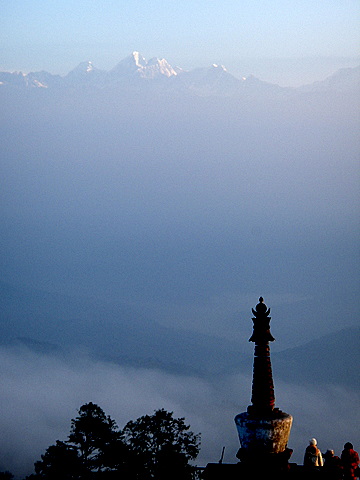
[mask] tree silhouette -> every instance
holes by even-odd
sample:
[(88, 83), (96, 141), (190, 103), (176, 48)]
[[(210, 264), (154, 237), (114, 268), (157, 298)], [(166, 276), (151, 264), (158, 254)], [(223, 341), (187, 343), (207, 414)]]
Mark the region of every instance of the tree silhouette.
[(196, 435), (189, 430), (190, 426), (186, 425), (183, 418), (173, 418), (173, 412), (167, 412), (164, 408), (156, 411), (152, 416), (146, 415), (127, 423), (123, 430), (125, 441), (133, 453), (137, 456), (138, 478), (145, 479), (150, 479), (155, 478), (160, 480), (168, 478), (177, 479), (175, 478), (184, 479), (191, 478), (194, 469), (189, 465), (189, 461), (195, 459), (199, 452), (200, 439), (200, 435)]
[(163, 409), (155, 411), (153, 415), (146, 415), (128, 423), (123, 430), (119, 431), (114, 420), (107, 416), (99, 406), (90, 402), (80, 407), (78, 416), (71, 420), (71, 429), (67, 442), (57, 441), (55, 445), (50, 446), (40, 460), (35, 463), (35, 474), (28, 476), (26, 480), (111, 480), (115, 479), (130, 480), (187, 480), (193, 478), (194, 468), (188, 462), (195, 459), (199, 451), (200, 437), (189, 430), (189, 426), (184, 423), (184, 418), (174, 418), (172, 412), (168, 412)]
[(91, 402), (82, 406), (79, 410), (79, 416), (71, 421), (71, 429), (68, 442), (75, 446), (78, 450), (84, 468), (88, 471), (99, 471), (103, 469), (112, 469), (111, 463), (115, 467), (117, 467), (115, 458), (121, 453), (123, 456), (125, 447), (122, 441), (122, 435), (118, 430), (115, 421), (110, 418), (110, 416), (106, 416), (103, 410), (97, 405)]
[(49, 446), (44, 455), (41, 455), (41, 460), (35, 463), (35, 471), (37, 475), (35, 478), (40, 478), (48, 480), (76, 480), (80, 478), (84, 472), (83, 464), (78, 454), (77, 449), (61, 441), (56, 441), (56, 445)]
[(0, 480), (11, 480), (15, 477), (14, 476), (11, 472), (7, 471), (3, 471), (5, 472), (0, 472)]

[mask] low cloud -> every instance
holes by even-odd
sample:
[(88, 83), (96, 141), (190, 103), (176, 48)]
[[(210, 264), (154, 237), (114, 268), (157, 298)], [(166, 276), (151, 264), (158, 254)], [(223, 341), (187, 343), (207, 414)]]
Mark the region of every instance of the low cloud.
[[(174, 412), (175, 416), (184, 416), (193, 431), (202, 433), (202, 445), (197, 464), (204, 465), (208, 462), (217, 462), (220, 458), (222, 447), (226, 447), (224, 461), (231, 463), (236, 462), (235, 454), (239, 446), (234, 420), (235, 415), (245, 410), (250, 400), (251, 376), (235, 375), (208, 380), (187, 376), (177, 376), (160, 371), (124, 367), (92, 360), (83, 352), (75, 352), (63, 358), (36, 354), (21, 348), (1, 348), (0, 353), (0, 373), (2, 388), (0, 395), (0, 407), (3, 415), (0, 421), (0, 427), (3, 434), (0, 440), (0, 470), (8, 469), (20, 477), (32, 473), (34, 462), (58, 439), (65, 440), (70, 430), (70, 419), (76, 417), (79, 406), (90, 401), (98, 404), (116, 421), (121, 429), (128, 421), (161, 407)], [(319, 389), (276, 382), (277, 406), (294, 416), (294, 423), (289, 444), (294, 450), (292, 461), (300, 462), (309, 438), (316, 436), (321, 449), (333, 448), (339, 454), (344, 443), (349, 440), (359, 447), (360, 440), (358, 435), (359, 414), (357, 408), (359, 397), (358, 393), (333, 386)]]

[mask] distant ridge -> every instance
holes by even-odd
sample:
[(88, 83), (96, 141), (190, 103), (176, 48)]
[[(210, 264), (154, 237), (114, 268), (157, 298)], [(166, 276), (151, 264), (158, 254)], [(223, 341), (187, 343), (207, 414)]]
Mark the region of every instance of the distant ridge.
[[(172, 373), (201, 376), (215, 375), (250, 374), (252, 366), (252, 350), (247, 348), (245, 354), (242, 349), (244, 345), (207, 335), (162, 326), (125, 305), (121, 305), (117, 308), (83, 298), (75, 298), (52, 294), (30, 289), (22, 289), (0, 282), (0, 297), (3, 307), (1, 315), (0, 345), (22, 346), (36, 353), (55, 354), (77, 348), (85, 348), (94, 358), (119, 364), (142, 368), (154, 368)], [(298, 384), (335, 384), (354, 389), (360, 388), (360, 352), (358, 347), (360, 338), (360, 326), (353, 326), (321, 337), (299, 346), (271, 354), (275, 379)]]
[(14, 87), (18, 89), (50, 89), (65, 90), (69, 88), (81, 89), (85, 87), (96, 89), (104, 89), (115, 86), (122, 88), (152, 86), (173, 93), (177, 92), (200, 96), (223, 96), (227, 97), (247, 95), (287, 95), (296, 92), (317, 92), (325, 90), (342, 92), (347, 89), (354, 89), (360, 85), (360, 67), (342, 69), (323, 81), (297, 88), (283, 87), (263, 81), (251, 75), (239, 79), (228, 72), (224, 66), (214, 64), (207, 68), (197, 68), (190, 71), (186, 71), (179, 67), (173, 67), (166, 60), (155, 57), (147, 60), (139, 52), (135, 51), (122, 60), (110, 71), (99, 70), (89, 61), (82, 62), (64, 77), (43, 71), (24, 74), (20, 72), (0, 72), (0, 88), (9, 87)]
[(273, 363), (275, 371), (275, 375), (285, 381), (292, 383), (327, 384), (340, 385), (354, 389), (360, 389), (360, 326), (353, 326), (315, 339), (303, 345), (272, 354)]
[(234, 342), (199, 333), (162, 326), (136, 309), (120, 303), (116, 306), (89, 299), (49, 293), (29, 288), (19, 288), (0, 281), (0, 300), (3, 308), (0, 314), (0, 345), (9, 346), (13, 345), (22, 346), (37, 353), (57, 353), (73, 349), (84, 349), (94, 358), (119, 364), (145, 368), (156, 368), (174, 373), (204, 375), (226, 372), (240, 358), (246, 357), (241, 354), (241, 348)]

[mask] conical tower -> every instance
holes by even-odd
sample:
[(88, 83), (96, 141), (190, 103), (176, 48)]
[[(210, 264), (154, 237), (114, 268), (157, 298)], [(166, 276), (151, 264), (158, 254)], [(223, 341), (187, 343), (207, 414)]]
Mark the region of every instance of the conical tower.
[(269, 343), (275, 340), (270, 331), (270, 312), (261, 296), (259, 302), (253, 311), (253, 333), (249, 341), (255, 343), (253, 370), (252, 395), (251, 400), (252, 404), (248, 407), (247, 412), (241, 413), (235, 417), (241, 447), (237, 456), (243, 462), (252, 461), (261, 455), (263, 459), (267, 457), (269, 461), (278, 459), (287, 460), (291, 454), (287, 447), (292, 421), (292, 416), (275, 408), (275, 397)]

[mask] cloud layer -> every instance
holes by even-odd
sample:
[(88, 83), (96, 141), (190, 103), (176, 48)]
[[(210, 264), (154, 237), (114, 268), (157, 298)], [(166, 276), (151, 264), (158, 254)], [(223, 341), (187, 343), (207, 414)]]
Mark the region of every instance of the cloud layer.
[[(239, 446), (233, 417), (245, 409), (250, 401), (251, 377), (240, 375), (217, 378), (210, 381), (192, 377), (170, 375), (157, 370), (127, 368), (107, 363), (93, 362), (82, 352), (74, 352), (66, 358), (61, 358), (35, 354), (25, 349), (11, 348), (1, 348), (0, 353), (0, 373), (2, 388), (0, 395), (0, 408), (4, 413), (0, 421), (0, 427), (3, 434), (0, 441), (0, 469), (7, 469), (20, 476), (31, 473), (35, 462), (46, 449), (58, 439), (65, 440), (69, 432), (71, 418), (76, 417), (79, 406), (90, 401), (97, 403), (122, 427), (129, 420), (161, 408), (173, 411), (176, 416), (184, 416), (194, 432), (202, 434), (202, 449), (196, 464), (201, 465), (219, 460), (222, 448), (226, 446), (224, 462), (236, 463), (235, 454)], [(277, 406), (295, 416), (289, 446), (294, 449), (293, 461), (300, 462), (309, 438), (315, 435), (321, 449), (334, 448), (338, 454), (346, 441), (351, 441), (358, 447), (360, 440), (356, 426), (359, 422), (359, 414), (356, 408), (359, 401), (359, 394), (333, 386), (321, 389), (276, 383)]]

